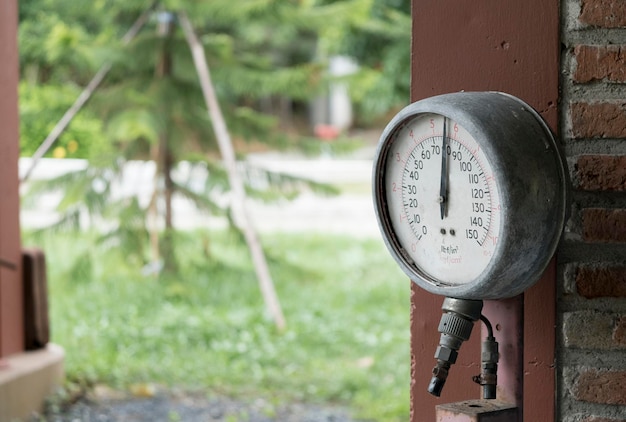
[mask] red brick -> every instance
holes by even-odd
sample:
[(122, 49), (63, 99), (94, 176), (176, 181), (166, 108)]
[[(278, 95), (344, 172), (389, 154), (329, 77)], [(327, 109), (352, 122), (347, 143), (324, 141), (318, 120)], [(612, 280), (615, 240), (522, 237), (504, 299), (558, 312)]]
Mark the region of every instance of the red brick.
[(604, 297), (626, 297), (626, 267), (617, 267), (597, 268), (584, 266), (578, 268), (575, 277), (576, 285), (578, 294), (589, 299)]
[(615, 28), (626, 27), (626, 3), (622, 0), (582, 0), (581, 5), (581, 12), (579, 18), (580, 22), (587, 25), (608, 28)]
[(578, 181), (578, 188), (591, 191), (626, 191), (626, 156), (596, 155), (583, 155), (578, 157), (576, 165), (576, 173)]
[(589, 242), (598, 242), (609, 243), (626, 242), (626, 209), (611, 209), (589, 208), (582, 211), (582, 218), (583, 240)]
[(577, 66), (573, 76), (574, 82), (581, 83), (585, 83), (597, 80), (612, 82), (626, 82), (626, 46), (618, 46), (614, 45), (604, 46), (579, 45), (574, 48), (574, 53)]
[(594, 403), (616, 405), (626, 405), (626, 371), (602, 370), (586, 370), (580, 374), (574, 389), (574, 395), (577, 400)]
[(574, 138), (626, 138), (626, 102), (599, 102), (591, 103), (583, 102), (573, 103), (571, 106), (572, 129)]

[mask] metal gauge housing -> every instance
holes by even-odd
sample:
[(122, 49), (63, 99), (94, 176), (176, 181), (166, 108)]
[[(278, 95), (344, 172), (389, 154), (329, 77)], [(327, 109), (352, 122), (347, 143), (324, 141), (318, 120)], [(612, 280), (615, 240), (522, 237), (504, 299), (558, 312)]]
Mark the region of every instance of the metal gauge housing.
[(373, 193), (378, 223), (389, 251), (406, 274), (421, 287), (435, 294), (464, 299), (490, 299), (511, 297), (524, 291), (538, 280), (552, 257), (560, 238), (567, 215), (569, 183), (562, 155), (547, 125), (535, 110), (518, 98), (499, 92), (460, 92), (428, 98), (407, 106), (394, 117), (383, 131), (374, 160), (373, 177)]

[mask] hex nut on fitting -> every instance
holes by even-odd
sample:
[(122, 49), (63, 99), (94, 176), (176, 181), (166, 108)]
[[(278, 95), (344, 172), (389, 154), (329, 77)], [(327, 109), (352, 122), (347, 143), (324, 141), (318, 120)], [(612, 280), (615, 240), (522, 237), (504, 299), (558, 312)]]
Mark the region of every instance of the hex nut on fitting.
[(488, 362), (497, 363), (499, 360), (499, 347), (497, 342), (493, 338), (489, 338), (482, 343), (481, 360), (483, 362)]
[(454, 364), (456, 362), (458, 355), (457, 351), (441, 345), (437, 347), (434, 357), (439, 360), (447, 361), (451, 364)]
[(499, 353), (497, 352), (489, 352), (483, 351), (481, 354), (481, 361), (484, 362), (490, 362), (497, 363), (499, 360)]
[(448, 372), (448, 368), (441, 366), (435, 366), (432, 371), (432, 375), (439, 378), (444, 380), (447, 378)]

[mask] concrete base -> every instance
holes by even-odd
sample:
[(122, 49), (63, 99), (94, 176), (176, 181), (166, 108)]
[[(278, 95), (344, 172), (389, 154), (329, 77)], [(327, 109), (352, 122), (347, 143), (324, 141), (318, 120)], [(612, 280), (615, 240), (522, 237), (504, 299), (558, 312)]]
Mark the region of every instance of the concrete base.
[(64, 356), (64, 350), (59, 346), (49, 343), (46, 348), (40, 350), (22, 353), (0, 360), (0, 422), (9, 422), (27, 418), (34, 412), (42, 410), (45, 399), (62, 383), (64, 372), (63, 366)]

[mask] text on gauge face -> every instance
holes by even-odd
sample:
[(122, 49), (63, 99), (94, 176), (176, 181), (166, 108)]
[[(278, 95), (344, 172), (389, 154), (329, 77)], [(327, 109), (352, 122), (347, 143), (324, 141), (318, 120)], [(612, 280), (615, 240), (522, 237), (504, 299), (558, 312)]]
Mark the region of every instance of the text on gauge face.
[(425, 113), (414, 116), (398, 129), (387, 154), (385, 174), (385, 185), (387, 204), (392, 225), (399, 242), (414, 262), (419, 272), (436, 281), (448, 284), (462, 284), (471, 282), (488, 266), (496, 246), (500, 228), (499, 219), (499, 195), (489, 160), (477, 141), (461, 125), (446, 117), (437, 114)]

